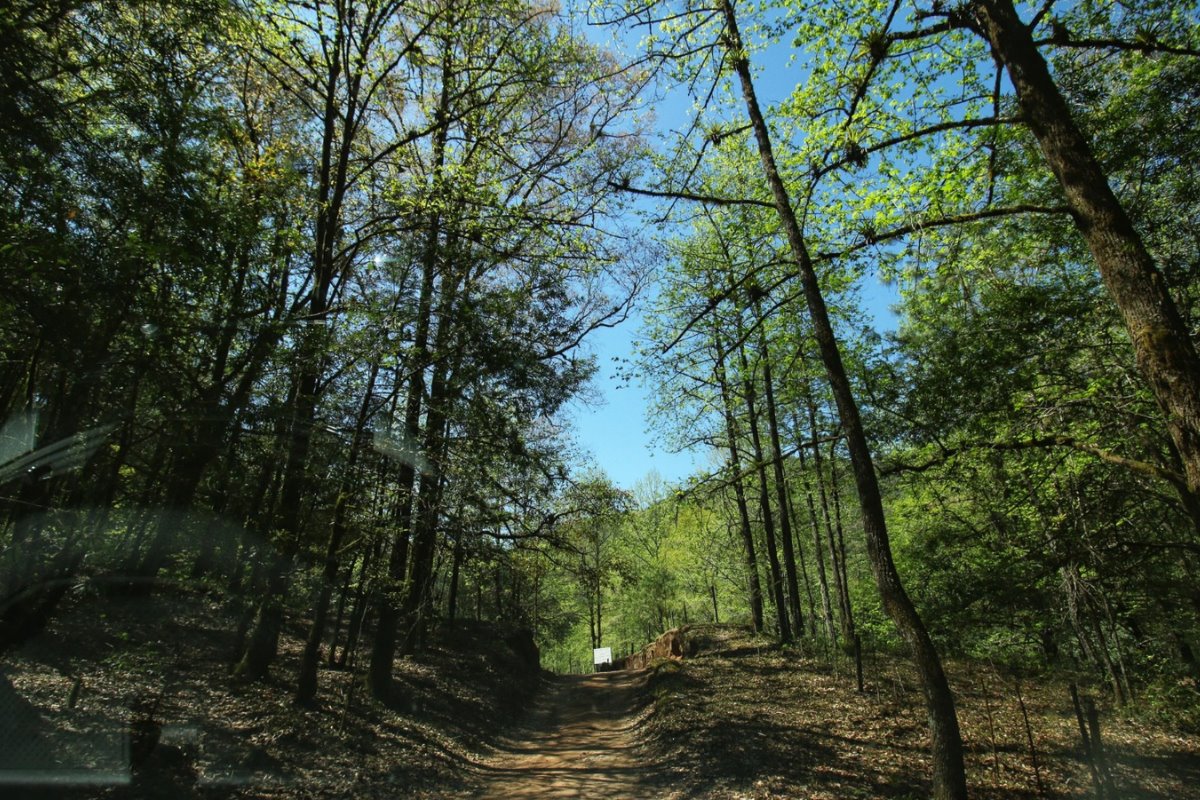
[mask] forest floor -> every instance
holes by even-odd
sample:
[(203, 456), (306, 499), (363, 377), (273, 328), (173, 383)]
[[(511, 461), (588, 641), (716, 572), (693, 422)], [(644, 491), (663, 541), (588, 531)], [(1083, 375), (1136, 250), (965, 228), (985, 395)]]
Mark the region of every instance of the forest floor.
[(202, 798), (440, 798), (475, 785), (468, 768), (504, 728), (519, 718), (541, 688), (544, 675), (511, 645), (512, 629), (466, 621), (440, 626), (423, 653), (396, 661), (393, 704), (386, 706), (367, 698), (362, 684), (367, 648), (359, 650), (360, 663), (345, 669), (321, 668), (318, 700), (310, 705), (295, 705), (293, 695), (305, 630), (300, 621), (287, 626), (280, 639), (280, 652), (267, 681), (242, 683), (228, 674), (240, 609), (220, 597), (191, 587), (129, 598), (85, 588), (62, 605), (46, 631), (0, 662), (0, 797), (198, 800)]
[[(659, 662), (646, 681), (653, 700), (640, 736), (656, 762), (668, 765), (659, 780), (674, 787), (677, 797), (734, 798), (809, 798), (813, 800), (928, 797), (928, 744), (923, 702), (911, 665), (899, 659), (867, 659), (864, 693), (857, 693), (854, 669), (843, 664), (839, 671), (797, 649), (784, 649), (735, 628), (699, 626), (688, 632), (688, 649), (697, 653), (681, 662)], [(950, 663), (947, 670), (956, 695), (966, 754), (969, 787), (973, 798), (1080, 798), (1095, 796), (1067, 684), (1057, 680), (1017, 683), (986, 665)], [(1119, 798), (1200, 799), (1200, 739), (1139, 722), (1101, 705), (1102, 736)], [(1021, 702), (1030, 720), (1027, 735)]]
[[(909, 665), (901, 660), (868, 659), (864, 694), (856, 692), (853, 672), (729, 627), (699, 626), (687, 631), (687, 657), (642, 671), (551, 677), (531, 666), (509, 629), (464, 621), (441, 627), (424, 653), (396, 661), (396, 702), (388, 708), (363, 696), (361, 668), (322, 669), (319, 702), (303, 707), (291, 702), (304, 630), (298, 623), (285, 630), (270, 680), (244, 684), (227, 676), (238, 610), (213, 595), (193, 590), (136, 599), (85, 592), (68, 601), (45, 633), (0, 664), (0, 797), (202, 800), (206, 798), (548, 798), (566, 797), (645, 798), (914, 798), (928, 796), (927, 738), (921, 698)], [(1021, 685), (983, 665), (950, 664), (950, 676), (958, 698), (973, 798), (1081, 798), (1092, 790), (1067, 687), (1052, 680)], [(1102, 706), (1104, 737), (1119, 797), (1200, 800), (1200, 740), (1128, 719), (1118, 710)]]

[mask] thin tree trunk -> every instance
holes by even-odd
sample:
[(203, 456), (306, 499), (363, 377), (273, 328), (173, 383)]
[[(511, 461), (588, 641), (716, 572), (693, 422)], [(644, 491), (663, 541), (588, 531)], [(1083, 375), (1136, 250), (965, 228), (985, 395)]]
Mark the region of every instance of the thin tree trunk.
[[(383, 588), (379, 605), (379, 623), (367, 673), (367, 684), (374, 699), (386, 700), (390, 699), (400, 608), (394, 598), (400, 591), (408, 566), (408, 555), (416, 475), (417, 443), (420, 439), (420, 422), (425, 385), (424, 379), (429, 360), (429, 339), (432, 321), (434, 289), (442, 225), (441, 215), (435, 211), (431, 217), (422, 255), (422, 273), (405, 405), (402, 448), (411, 456), (400, 463), (398, 470), (398, 521), (387, 574), (388, 585)], [(450, 95), (448, 82), (443, 74), (438, 110), (440, 124), (435, 132), (433, 166), (435, 177), (444, 168)]]
[(792, 253), (800, 269), (802, 285), (819, 350), (845, 431), (860, 499), (868, 553), (880, 592), (883, 606), (912, 650), (925, 696), (932, 741), (932, 787), (935, 800), (965, 800), (967, 793), (962, 741), (955, 708), (955, 702), (933, 641), (902, 585), (892, 557), (881, 496), (870, 450), (813, 264), (782, 179), (777, 170), (769, 132), (756, 97), (747, 52), (741, 40), (731, 0), (721, 0), (726, 24), (724, 44), (740, 83), (751, 124), (754, 131), (764, 172)]
[(768, 562), (771, 594), (775, 608), (779, 640), (784, 643), (792, 641), (792, 633), (788, 618), (787, 604), (775, 533), (774, 521), (769, 498), (770, 494), (765, 465), (765, 459), (758, 425), (753, 378), (746, 360), (744, 349), (738, 349), (744, 376), (744, 389), (749, 429), (759, 484), (759, 497)]
[(510, 570), (511, 577), (510, 598), (510, 608), (513, 613), (509, 616), (513, 619), (519, 618), (522, 599), (522, 591), (523, 585), (521, 572), (517, 570)]
[(1095, 636), (1097, 645), (1096, 649), (1100, 655), (1117, 705), (1123, 707), (1126, 703), (1126, 698), (1120, 675), (1111, 655), (1108, 641), (1103, 631), (1098, 616), (1094, 613), (1089, 614), (1092, 630)]
[[(836, 439), (830, 443), (830, 482), (834, 513), (834, 530), (836, 537), (838, 557), (836, 563), (840, 574), (839, 587), (843, 626), (843, 634), (846, 638), (847, 643), (852, 643), (857, 639), (852, 604), (849, 593), (849, 585), (846, 550), (844, 538), (841, 512), (840, 493), (838, 486), (836, 451)], [(831, 537), (831, 548), (834, 543)]]
[(400, 486), (393, 515), (396, 532), (389, 554), (386, 572), (372, 589), (372, 594), (378, 601), (378, 618), (374, 641), (367, 669), (366, 681), (372, 697), (378, 700), (389, 700), (391, 696), (392, 671), (395, 653), (400, 609), (395, 597), (401, 590), (409, 559), (409, 521), (412, 515), (413, 467), (402, 464), (399, 471), (401, 481), (408, 480), (406, 492), (404, 484)]
[[(269, 518), (271, 510), (275, 504), (282, 472), (281, 468), (272, 463), (263, 465), (256, 489), (243, 520), (240, 542), (231, 572), (228, 589), (232, 595), (242, 595), (243, 583), (247, 574), (245, 563), (251, 551), (262, 551), (262, 543), (251, 546), (252, 539), (262, 536), (263, 525), (254, 523), (255, 519), (264, 519)], [(259, 557), (255, 556), (249, 560), (257, 561)]]
[(819, 590), (822, 606), (822, 617), (828, 639), (831, 644), (836, 643), (837, 636), (824, 558), (824, 548), (821, 536), (820, 522), (815, 505), (811, 483), (807, 471), (805, 460), (804, 447), (799, 447), (798, 454), (806, 500), (814, 542), (814, 555), (816, 562)]
[[(225, 456), (225, 468), (213, 496), (212, 511), (218, 517), (223, 517), (227, 512), (230, 500), (231, 483), (237, 470), (236, 455), (240, 439), (236, 430), (230, 437)], [(217, 572), (220, 560), (217, 555), (234, 543), (227, 539), (222, 547), (218, 548), (218, 538), (214, 536), (202, 536), (201, 547), (191, 571), (191, 579), (199, 579)]]
[(327, 665), (331, 668), (337, 666), (337, 648), (345, 618), (345, 611), (350, 592), (351, 584), (357, 559), (353, 558), (344, 570), (344, 576), (338, 596), (338, 600), (335, 608), (334, 619), (331, 629), (326, 661)]
[(266, 586), (243, 657), (233, 671), (236, 676), (249, 680), (263, 679), (277, 652), (278, 637), (283, 624), (283, 600), (290, 582), (291, 569), (301, 546), (300, 530), (302, 497), (306, 482), (306, 469), (311, 439), (312, 422), (315, 418), (319, 375), (313, 332), (306, 330), (301, 348), (307, 355), (301, 361), (309, 363), (301, 371), (290, 427), (290, 440), (281, 489), (279, 523), (280, 548), (272, 562)]
[[(598, 648), (602, 646), (602, 592), (603, 588), (600, 579), (599, 574), (597, 574), (595, 586), (596, 609), (595, 642), (594, 647)], [(600, 561), (597, 557), (597, 565)]]
[(312, 614), (312, 619), (301, 660), (295, 700), (301, 703), (310, 702), (316, 695), (321, 643), (340, 564), (339, 552), (346, 534), (350, 500), (356, 479), (359, 458), (365, 444), (365, 431), (371, 412), (371, 401), (380, 367), (374, 363), (370, 369), (362, 401), (359, 407), (344, 474), (336, 497), (333, 518), (324, 555), (323, 568)]
[(804, 626), (790, 518), (788, 511), (790, 505), (788, 484), (786, 480), (770, 362), (770, 353), (764, 327), (760, 304), (756, 302), (755, 314), (758, 318), (760, 346), (762, 355), (764, 394), (767, 412), (768, 436), (770, 442), (776, 493), (776, 503), (779, 513), (779, 532), (782, 545), (784, 568), (791, 619), (795, 636), (799, 638), (804, 636)]
[[(427, 463), (420, 477), (408, 581), (401, 611), (403, 629), (403, 652), (410, 653), (422, 644), (434, 586), (433, 580), (438, 528), (445, 482), (441, 467), (444, 459), (448, 430), (447, 414), (452, 392), (451, 365), (444, 356), (436, 365), (430, 389), (422, 453)], [(448, 279), (444, 278), (442, 290), (445, 294), (439, 306), (439, 328), (435, 353), (450, 353), (451, 333), (449, 320), (455, 304), (455, 288), (445, 286)]]
[[(796, 540), (796, 547), (797, 559), (800, 572), (799, 579), (804, 588), (807, 601), (808, 615), (808, 632), (810, 636), (816, 637), (818, 614), (810, 576), (807, 569), (807, 561), (804, 551), (803, 539), (797, 533)], [(793, 524), (793, 530), (797, 529), (800, 523), (795, 508), (794, 498), (789, 495), (788, 502), (788, 511)]]
[(760, 634), (764, 629), (762, 592), (759, 577), (757, 559), (744, 485), (738, 443), (739, 435), (733, 410), (733, 403), (725, 369), (725, 354), (720, 336), (714, 328), (716, 355), (714, 367), (714, 375), (720, 390), (726, 430), (735, 500), (739, 515), (740, 530), (746, 564), (750, 605), (754, 630)]
[[(818, 537), (818, 549), (822, 551), (828, 550), (834, 582), (834, 593), (837, 599), (837, 613), (842, 643), (848, 647), (851, 641), (847, 625), (847, 616), (845, 608), (845, 598), (846, 594), (839, 554), (836, 544), (830, 500), (830, 493), (826, 488), (824, 460), (817, 437), (817, 420), (815, 404), (809, 396), (807, 403), (808, 418), (813, 437), (811, 447), (819, 500), (826, 538), (823, 544)], [(837, 636), (830, 638), (836, 644)]]
[(307, 464), (322, 386), (329, 337), (330, 298), (344, 265), (337, 257), (338, 242), (342, 234), (341, 212), (347, 189), (346, 179), (353, 135), (356, 83), (352, 76), (347, 82), (347, 109), (335, 107), (337, 85), (346, 77), (340, 57), (344, 28), (340, 23), (336, 30), (328, 68), (323, 119), (322, 155), (318, 174), (311, 286), (305, 323), (299, 335), (296, 389), (288, 433), (290, 437), (282, 488), (278, 528), (283, 541), (280, 556), (275, 560), (245, 656), (234, 671), (240, 678), (262, 679), (275, 656), (283, 618), (283, 598), (290, 584), (291, 569), (301, 547), (302, 501), (308, 485)]
[(1020, 680), (1015, 681), (1014, 687), (1023, 722), (1024, 729), (1032, 767), (1034, 772), (1035, 782), (1039, 798), (1045, 795), (1034, 737), (1026, 705), (1023, 698)]
[(356, 652), (360, 636), (364, 627), (374, 593), (372, 570), (382, 553), (382, 542), (377, 542), (375, 546), (367, 551), (364, 555), (359, 573), (358, 587), (355, 593), (355, 602), (351, 612), (346, 641), (338, 660), (338, 668), (344, 668), (351, 663), (350, 656)]
[(1100, 599), (1103, 605), (1106, 618), (1109, 626), (1110, 636), (1115, 654), (1117, 665), (1120, 671), (1121, 682), (1124, 686), (1124, 694), (1127, 701), (1133, 701), (1135, 697), (1132, 683), (1129, 678), (1124, 656), (1124, 649), (1121, 642), (1121, 637), (1113, 611), (1107, 597), (1102, 592)]
[(453, 556), (447, 605), (447, 619), (454, 620), (457, 615), (457, 601), (461, 567), (464, 555), (464, 549), (462, 543), (462, 533), (456, 536), (453, 548)]
[(492, 575), (493, 579), (493, 597), (495, 612), (494, 619), (499, 620), (504, 619), (503, 608), (503, 581), (501, 573), (501, 565), (499, 560), (496, 560), (493, 565)]

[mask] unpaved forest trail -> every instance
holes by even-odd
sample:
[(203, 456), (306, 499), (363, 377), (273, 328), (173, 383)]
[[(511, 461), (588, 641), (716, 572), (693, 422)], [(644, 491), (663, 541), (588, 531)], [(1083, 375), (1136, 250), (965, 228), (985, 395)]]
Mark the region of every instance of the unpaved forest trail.
[(640, 765), (633, 749), (638, 698), (647, 678), (645, 671), (623, 671), (558, 678), (540, 697), (527, 724), (501, 742), (496, 756), (484, 767), (490, 778), (481, 796), (493, 800), (514, 800), (518, 798), (643, 798), (656, 794), (650, 786), (650, 770)]

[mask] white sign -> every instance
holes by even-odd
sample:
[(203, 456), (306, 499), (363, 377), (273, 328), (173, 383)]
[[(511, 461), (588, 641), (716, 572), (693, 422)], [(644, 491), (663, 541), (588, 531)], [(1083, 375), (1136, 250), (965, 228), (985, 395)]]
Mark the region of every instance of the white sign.
[(612, 653), (610, 647), (594, 648), (594, 665), (597, 666), (604, 664), (611, 664), (612, 660)]

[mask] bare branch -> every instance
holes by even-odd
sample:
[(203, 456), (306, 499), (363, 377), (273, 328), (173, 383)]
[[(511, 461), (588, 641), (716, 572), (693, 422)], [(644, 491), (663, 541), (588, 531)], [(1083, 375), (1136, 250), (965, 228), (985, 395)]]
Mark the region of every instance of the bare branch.
[(611, 181), (607, 184), (610, 188), (629, 193), (643, 196), (679, 200), (687, 200), (717, 206), (734, 206), (747, 205), (774, 208), (770, 202), (749, 199), (727, 198), (697, 194), (692, 192), (655, 190), (635, 187), (626, 183), (619, 183)]

